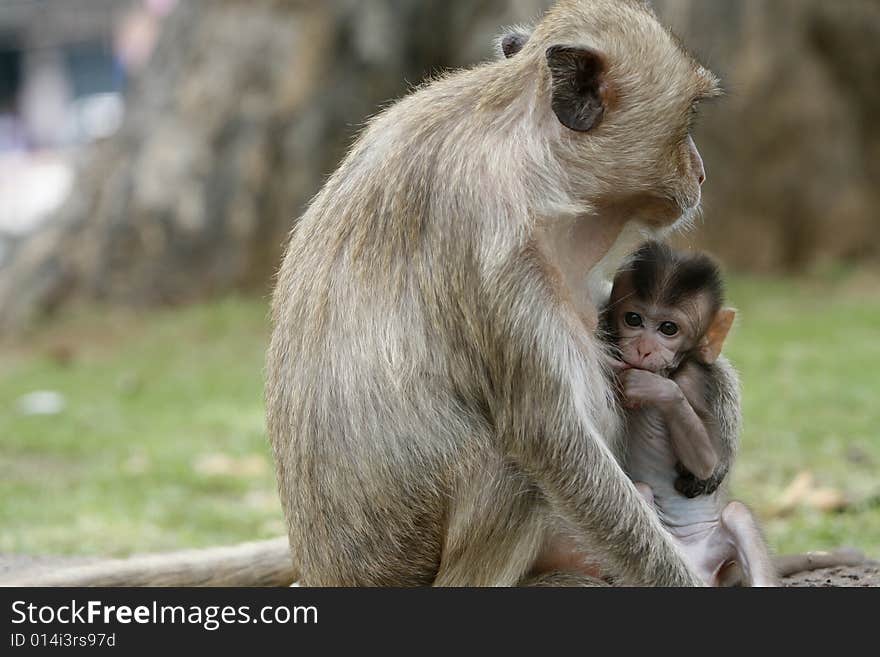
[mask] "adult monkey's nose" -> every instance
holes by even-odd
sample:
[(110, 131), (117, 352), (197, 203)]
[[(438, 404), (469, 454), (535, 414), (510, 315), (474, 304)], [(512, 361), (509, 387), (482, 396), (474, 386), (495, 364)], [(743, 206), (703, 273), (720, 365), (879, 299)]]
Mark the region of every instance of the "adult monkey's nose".
[(687, 140), (687, 144), (693, 170), (698, 179), (699, 184), (703, 185), (706, 180), (706, 173), (703, 160), (692, 137), (688, 135)]

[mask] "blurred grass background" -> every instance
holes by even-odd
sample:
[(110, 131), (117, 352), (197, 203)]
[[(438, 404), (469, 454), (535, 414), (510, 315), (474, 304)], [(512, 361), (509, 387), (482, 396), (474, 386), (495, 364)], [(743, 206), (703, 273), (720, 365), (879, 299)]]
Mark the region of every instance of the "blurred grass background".
[[(262, 372), (268, 325), (265, 301), (230, 297), (218, 302), (145, 314), (92, 307), (65, 312), (21, 342), (0, 344), (0, 552), (121, 555), (134, 552), (213, 545), (274, 536), (284, 531), (263, 423)], [(880, 276), (856, 270), (837, 270), (795, 279), (734, 276), (728, 294), (741, 316), (726, 352), (741, 371), (744, 385), (745, 432), (733, 484), (734, 495), (752, 505), (765, 520), (770, 543), (779, 553), (851, 545), (880, 557), (880, 410), (877, 381), (880, 360)], [(830, 489), (845, 501), (841, 510), (828, 511), (797, 503), (788, 513), (779, 513), (786, 490), (800, 474), (813, 473), (816, 487)], [(16, 405), (22, 396), (41, 389), (62, 393), (67, 407), (57, 416), (24, 416)]]

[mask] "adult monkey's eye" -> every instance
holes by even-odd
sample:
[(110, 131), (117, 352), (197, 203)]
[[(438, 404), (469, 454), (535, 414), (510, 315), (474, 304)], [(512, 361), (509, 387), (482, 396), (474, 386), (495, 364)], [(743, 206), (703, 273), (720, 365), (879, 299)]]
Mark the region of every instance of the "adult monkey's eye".
[(678, 334), (679, 330), (678, 325), (672, 322), (667, 321), (662, 323), (659, 328), (660, 332), (664, 335), (668, 337), (672, 337)]
[(625, 314), (624, 319), (626, 325), (632, 328), (638, 328), (642, 326), (642, 319), (640, 315), (636, 313), (630, 312)]

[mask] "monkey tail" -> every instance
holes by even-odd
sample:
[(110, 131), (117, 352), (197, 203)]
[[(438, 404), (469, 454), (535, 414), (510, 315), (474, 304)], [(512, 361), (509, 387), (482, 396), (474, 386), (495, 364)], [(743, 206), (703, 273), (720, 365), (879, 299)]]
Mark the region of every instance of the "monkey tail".
[(859, 566), (867, 562), (866, 556), (858, 550), (850, 548), (842, 548), (829, 552), (819, 551), (793, 555), (778, 556), (774, 558), (774, 565), (780, 577), (785, 577), (804, 572), (826, 568)]
[(2, 586), (49, 587), (268, 587), (290, 586), (300, 577), (293, 563), (287, 538), (281, 538), (232, 546), (135, 557), (124, 559), (103, 561), (92, 564), (64, 568), (31, 576), (26, 574), (3, 582)]

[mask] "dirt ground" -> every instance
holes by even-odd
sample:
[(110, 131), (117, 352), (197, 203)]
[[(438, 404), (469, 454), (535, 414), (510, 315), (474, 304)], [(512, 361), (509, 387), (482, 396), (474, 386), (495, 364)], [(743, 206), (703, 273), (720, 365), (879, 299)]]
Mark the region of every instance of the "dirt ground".
[[(785, 587), (880, 587), (880, 562), (870, 562), (862, 566), (819, 570), (798, 574), (785, 579), (783, 583)], [(0, 587), (8, 578), (40, 574), (63, 566), (82, 565), (96, 561), (96, 559), (78, 559), (50, 557), (34, 557), (7, 555), (0, 555)]]
[(880, 562), (871, 562), (862, 566), (854, 567), (824, 569), (801, 573), (785, 579), (783, 583), (787, 587), (880, 587)]

